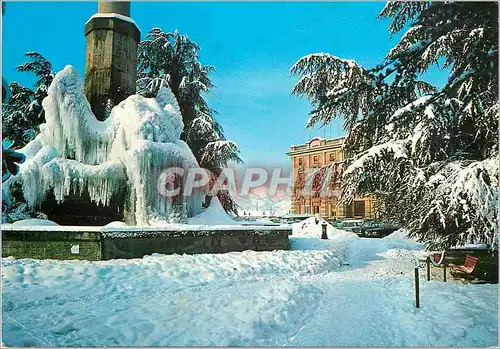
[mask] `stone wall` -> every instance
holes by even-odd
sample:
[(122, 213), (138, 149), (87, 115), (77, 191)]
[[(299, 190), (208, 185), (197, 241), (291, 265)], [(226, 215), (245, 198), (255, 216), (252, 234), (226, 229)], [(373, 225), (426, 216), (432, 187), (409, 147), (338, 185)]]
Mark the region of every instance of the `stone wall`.
[(17, 258), (102, 260), (138, 258), (155, 253), (166, 254), (181, 254), (220, 253), (249, 250), (261, 251), (286, 250), (290, 248), (288, 237), (291, 233), (291, 228), (281, 227), (236, 227), (232, 229), (219, 229), (215, 227), (204, 230), (164, 230), (144, 228), (133, 231), (116, 228), (80, 227), (26, 227), (2, 226), (2, 253), (3, 257), (12, 256)]
[(156, 232), (136, 232), (134, 236), (128, 237), (124, 234), (118, 237), (116, 232), (103, 234), (102, 247), (102, 259), (137, 258), (154, 253), (169, 254), (179, 254), (222, 253), (249, 250), (261, 251), (284, 250), (289, 250), (289, 242), (288, 237), (291, 233), (291, 229), (284, 228), (280, 230), (273, 229), (245, 230), (226, 230), (220, 231), (210, 230)]
[(57, 259), (68, 260), (72, 259), (97, 260), (101, 260), (101, 236), (100, 232), (92, 231), (74, 231), (70, 232), (62, 231), (32, 230), (6, 230), (2, 227), (2, 257), (12, 256), (18, 258), (51, 259)]

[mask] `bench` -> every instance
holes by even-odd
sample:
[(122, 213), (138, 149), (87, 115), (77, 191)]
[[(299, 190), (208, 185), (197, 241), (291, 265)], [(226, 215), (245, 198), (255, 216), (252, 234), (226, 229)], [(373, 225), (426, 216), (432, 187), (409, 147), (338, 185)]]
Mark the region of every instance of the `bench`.
[(457, 266), (457, 265), (450, 264), (451, 268), (450, 272), (451, 272), (453, 276), (454, 273), (461, 274), (468, 274), (470, 275), (474, 271), (477, 264), (479, 260), (479, 258), (474, 257), (470, 255), (466, 255), (465, 261), (463, 265), (461, 265)]

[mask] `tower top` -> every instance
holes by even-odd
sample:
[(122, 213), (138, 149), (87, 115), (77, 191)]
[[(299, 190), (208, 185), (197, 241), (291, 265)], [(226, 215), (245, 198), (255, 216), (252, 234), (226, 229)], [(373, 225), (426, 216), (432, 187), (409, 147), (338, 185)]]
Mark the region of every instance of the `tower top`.
[(119, 1), (99, 0), (97, 12), (86, 23), (84, 29), (87, 45), (86, 49), (85, 78), (84, 91), (96, 118), (102, 121), (107, 117), (106, 109), (110, 104), (117, 105), (131, 95), (136, 93), (137, 70), (136, 66), (137, 58), (137, 47), (140, 40), (140, 32), (136, 24), (130, 17), (130, 1)]
[(98, 13), (113, 13), (123, 15), (129, 17), (130, 17), (130, 2), (128, 1), (98, 1)]

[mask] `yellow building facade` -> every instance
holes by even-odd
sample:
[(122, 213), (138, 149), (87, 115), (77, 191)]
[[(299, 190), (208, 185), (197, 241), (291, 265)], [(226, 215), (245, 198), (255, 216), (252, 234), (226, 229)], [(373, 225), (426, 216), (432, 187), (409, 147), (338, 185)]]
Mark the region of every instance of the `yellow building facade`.
[(338, 171), (336, 172), (341, 174), (345, 156), (343, 148), (345, 137), (326, 139), (317, 137), (304, 144), (291, 146), (291, 150), (287, 153), (292, 162), (294, 187), (292, 196), (291, 209), (291, 214), (318, 214), (322, 217), (327, 219), (338, 218), (346, 218), (369, 219), (375, 218), (375, 200), (369, 197), (361, 198), (356, 198), (350, 205), (345, 205), (339, 204), (340, 198), (340, 183), (336, 182), (334, 189), (327, 194), (323, 194), (317, 191), (305, 192), (302, 189), (308, 173), (329, 164), (333, 164)]

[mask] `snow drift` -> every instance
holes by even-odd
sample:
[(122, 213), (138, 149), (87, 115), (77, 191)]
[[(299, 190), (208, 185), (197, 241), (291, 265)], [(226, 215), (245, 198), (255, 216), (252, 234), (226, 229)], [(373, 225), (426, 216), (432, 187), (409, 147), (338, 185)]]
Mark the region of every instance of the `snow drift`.
[(409, 232), (408, 230), (402, 228), (395, 231), (391, 234), (381, 239), (386, 244), (388, 248), (398, 249), (417, 250), (425, 248), (425, 244), (419, 242), (415, 239), (410, 238), (407, 236)]
[(161, 176), (167, 168), (183, 168), (198, 167), (198, 163), (186, 143), (179, 138), (184, 126), (178, 104), (170, 89), (162, 87), (156, 98), (145, 98), (139, 95), (130, 96), (112, 109), (110, 116), (104, 121), (98, 121), (93, 114), (90, 106), (83, 93), (82, 81), (72, 66), (66, 66), (54, 79), (43, 102), (46, 120), (40, 127), (41, 132), (35, 139), (19, 151), (28, 157), (18, 175), (9, 180), (8, 184), (18, 181), (22, 184), (23, 194), (30, 208), (41, 206), (48, 192), (52, 191), (57, 201), (62, 204), (71, 193), (82, 194), (85, 190), (89, 193), (91, 201), (104, 206), (109, 205), (111, 198), (120, 193), (126, 192), (130, 220), (139, 225), (149, 225), (151, 221), (159, 221), (181, 223), (200, 212), (206, 188), (195, 188), (190, 196), (166, 197), (161, 190)]
[(322, 225), (326, 223), (327, 227), (327, 233), (328, 239), (335, 239), (340, 237), (359, 238), (356, 234), (335, 228), (330, 223), (326, 222), (323, 218), (317, 217), (311, 217), (302, 221), (292, 224), (292, 232), (293, 236), (310, 237), (321, 238), (322, 234)]

